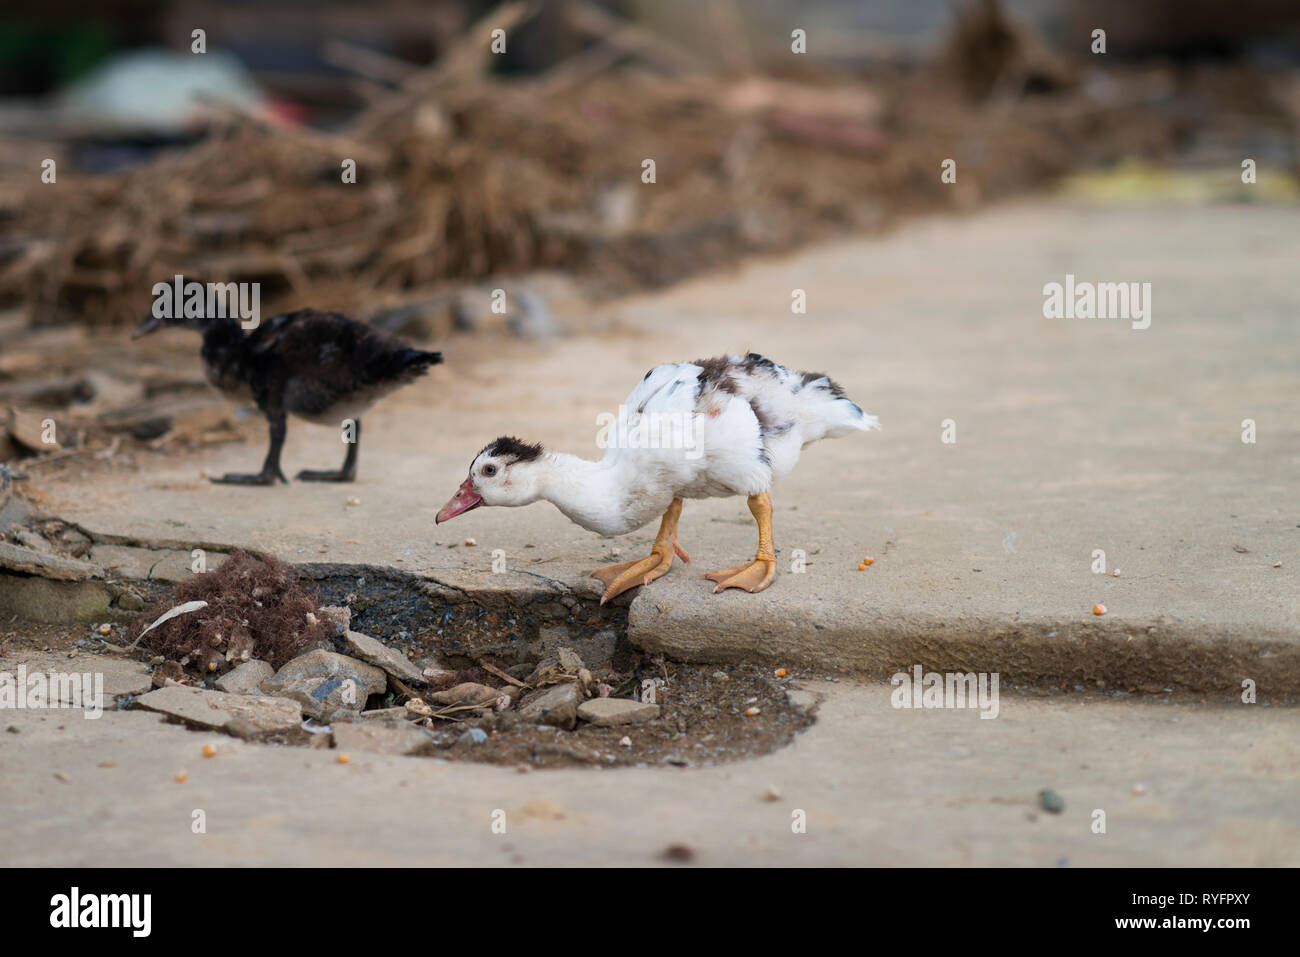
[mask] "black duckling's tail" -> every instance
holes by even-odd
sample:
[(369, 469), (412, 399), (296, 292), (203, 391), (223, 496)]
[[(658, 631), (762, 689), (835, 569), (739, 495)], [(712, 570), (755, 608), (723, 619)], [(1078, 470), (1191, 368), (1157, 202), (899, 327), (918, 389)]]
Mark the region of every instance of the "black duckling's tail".
[(420, 350), (412, 348), (407, 348), (397, 351), (391, 355), (385, 377), (408, 379), (424, 374), (430, 366), (442, 363), (443, 359), (441, 352)]

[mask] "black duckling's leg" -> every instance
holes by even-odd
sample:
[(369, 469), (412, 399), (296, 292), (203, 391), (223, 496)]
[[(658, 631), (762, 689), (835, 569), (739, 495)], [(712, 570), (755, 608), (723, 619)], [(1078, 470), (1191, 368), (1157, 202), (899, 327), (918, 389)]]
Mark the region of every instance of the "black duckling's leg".
[(321, 470), (302, 470), (296, 475), (296, 479), (302, 481), (350, 482), (355, 480), (362, 421), (358, 418), (353, 420), (354, 427), (351, 441), (348, 445), (344, 463), (341, 469), (337, 471)]
[(280, 458), (287, 431), (286, 416), (283, 412), (276, 414), (268, 413), (269, 431), (269, 447), (261, 472), (257, 474), (235, 473), (228, 473), (219, 478), (212, 478), (211, 481), (218, 484), (256, 485), (272, 485), (278, 480), (287, 484), (287, 480), (281, 471)]

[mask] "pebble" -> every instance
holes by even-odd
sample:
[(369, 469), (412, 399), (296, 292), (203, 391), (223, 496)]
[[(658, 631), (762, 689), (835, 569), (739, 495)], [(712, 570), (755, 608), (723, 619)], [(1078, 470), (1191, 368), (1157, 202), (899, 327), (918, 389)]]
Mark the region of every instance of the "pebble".
[(764, 793), (764, 801), (773, 802), (779, 801), (782, 797), (780, 790), (773, 786), (769, 786)]
[(631, 748), (633, 742), (629, 736), (624, 736), (620, 741), (620, 745), (625, 748)]
[(1049, 788), (1041, 790), (1038, 795), (1039, 805), (1045, 810), (1052, 813), (1059, 814), (1064, 810), (1065, 804), (1064, 800), (1053, 790)]
[(750, 707), (745, 710), (745, 715), (751, 717), (757, 716), (761, 713), (761, 709), (757, 707)]
[(457, 744), (480, 744), (486, 741), (488, 736), (484, 730), (478, 727), (467, 729), (457, 740)]
[(660, 711), (658, 705), (608, 697), (598, 697), (581, 703), (577, 709), (577, 716), (597, 726), (606, 726), (643, 723), (658, 718)]
[(684, 844), (674, 844), (669, 846), (662, 852), (661, 857), (665, 860), (680, 863), (687, 863), (693, 861), (696, 855), (693, 849)]

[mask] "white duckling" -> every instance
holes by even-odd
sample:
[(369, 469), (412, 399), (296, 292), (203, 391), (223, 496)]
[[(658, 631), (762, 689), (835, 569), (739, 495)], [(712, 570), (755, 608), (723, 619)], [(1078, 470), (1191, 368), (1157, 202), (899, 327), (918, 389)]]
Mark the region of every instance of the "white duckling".
[(706, 574), (716, 584), (715, 593), (734, 587), (753, 593), (766, 589), (776, 574), (769, 491), (775, 478), (792, 471), (806, 445), (821, 439), (880, 428), (877, 419), (846, 397), (840, 387), (822, 373), (794, 372), (759, 355), (751, 354), (655, 366), (629, 396), (603, 431), (605, 454), (598, 462), (547, 450), (512, 437), (497, 438), (474, 457), (466, 480), (435, 518), (440, 523), (482, 505), (519, 506), (546, 499), (582, 528), (608, 535), (626, 534), (662, 515), (658, 536), (647, 558), (603, 567), (591, 572), (606, 585), (601, 604), (637, 585), (648, 584), (668, 572), (674, 557), (691, 560), (676, 540), (683, 499), (745, 495), (759, 530), (758, 550), (753, 562)]

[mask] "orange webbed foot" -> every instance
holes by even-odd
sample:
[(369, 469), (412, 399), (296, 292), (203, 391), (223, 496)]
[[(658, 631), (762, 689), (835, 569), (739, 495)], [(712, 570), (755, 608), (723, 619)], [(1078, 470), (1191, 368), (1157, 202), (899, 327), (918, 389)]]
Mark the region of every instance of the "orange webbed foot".
[(775, 576), (775, 559), (757, 559), (749, 563), (731, 568), (707, 573), (704, 577), (716, 583), (714, 594), (730, 588), (739, 588), (751, 593), (760, 592), (770, 585)]
[(607, 566), (593, 570), (590, 577), (596, 578), (607, 586), (599, 603), (604, 604), (613, 598), (634, 587), (648, 584), (667, 573), (672, 564), (673, 552), (656, 549), (646, 558)]

